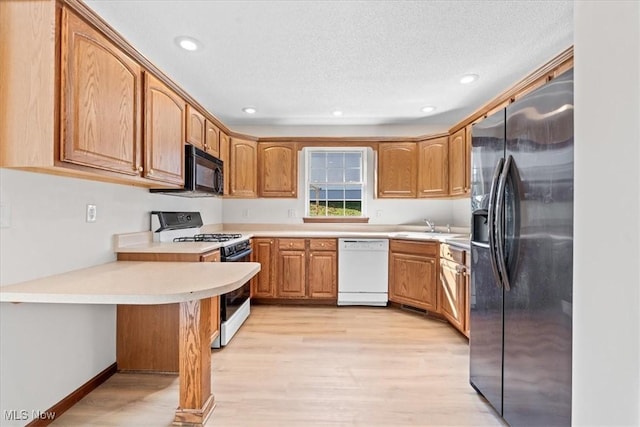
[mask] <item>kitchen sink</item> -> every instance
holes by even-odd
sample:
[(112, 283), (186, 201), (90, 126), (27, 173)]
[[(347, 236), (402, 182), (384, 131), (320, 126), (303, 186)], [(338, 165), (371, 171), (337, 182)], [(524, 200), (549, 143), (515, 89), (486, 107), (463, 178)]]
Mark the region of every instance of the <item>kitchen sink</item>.
[(467, 237), (463, 234), (459, 234), (442, 232), (399, 232), (391, 235), (392, 238), (404, 238), (424, 240), (436, 240), (443, 241), (447, 239), (456, 238), (462, 238)]

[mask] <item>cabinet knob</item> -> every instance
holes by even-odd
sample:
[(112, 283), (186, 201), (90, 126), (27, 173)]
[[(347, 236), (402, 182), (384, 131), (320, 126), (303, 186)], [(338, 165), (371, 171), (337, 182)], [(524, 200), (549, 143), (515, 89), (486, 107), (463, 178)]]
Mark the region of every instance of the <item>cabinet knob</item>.
[(153, 170), (151, 169), (149, 169), (148, 174), (148, 175), (152, 175), (153, 174)]
[(137, 166), (135, 169), (139, 172), (143, 172), (143, 167), (141, 166)]

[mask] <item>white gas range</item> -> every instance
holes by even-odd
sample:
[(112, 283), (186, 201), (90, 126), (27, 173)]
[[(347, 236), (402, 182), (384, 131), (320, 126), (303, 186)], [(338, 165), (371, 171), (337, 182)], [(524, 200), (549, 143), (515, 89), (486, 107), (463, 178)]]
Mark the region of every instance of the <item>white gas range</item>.
[[(216, 242), (220, 243), (221, 262), (250, 262), (251, 246), (249, 237), (241, 234), (219, 233), (201, 233), (201, 228), (203, 224), (200, 212), (176, 212), (154, 211), (151, 214), (151, 230), (153, 234), (153, 240), (157, 242), (183, 244), (209, 242)], [(228, 344), (231, 339), (250, 314), (250, 286), (248, 282), (236, 290), (220, 296), (220, 335), (212, 344), (212, 348), (219, 348)]]

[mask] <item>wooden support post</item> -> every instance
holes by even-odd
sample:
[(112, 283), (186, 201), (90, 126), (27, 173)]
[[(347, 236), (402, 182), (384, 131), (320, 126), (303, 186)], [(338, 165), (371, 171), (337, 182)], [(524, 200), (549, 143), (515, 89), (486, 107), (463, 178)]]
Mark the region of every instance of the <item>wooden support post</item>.
[(173, 425), (190, 426), (203, 426), (213, 409), (215, 404), (211, 389), (211, 357), (210, 340), (211, 298), (180, 303), (179, 357), (180, 395), (179, 406), (176, 411)]

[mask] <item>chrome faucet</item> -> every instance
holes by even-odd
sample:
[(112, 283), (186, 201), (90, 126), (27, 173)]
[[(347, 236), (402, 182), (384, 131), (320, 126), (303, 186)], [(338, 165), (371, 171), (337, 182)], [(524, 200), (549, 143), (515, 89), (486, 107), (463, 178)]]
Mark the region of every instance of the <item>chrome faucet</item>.
[(431, 232), (435, 232), (435, 222), (428, 220), (430, 219), (425, 219), (424, 221), (429, 229), (428, 231)]

